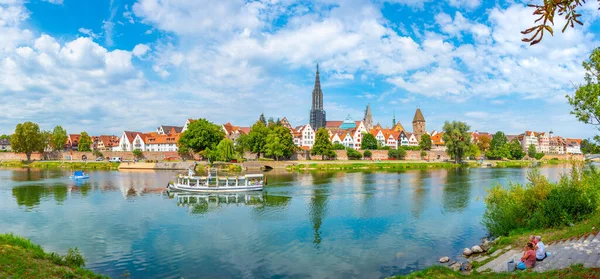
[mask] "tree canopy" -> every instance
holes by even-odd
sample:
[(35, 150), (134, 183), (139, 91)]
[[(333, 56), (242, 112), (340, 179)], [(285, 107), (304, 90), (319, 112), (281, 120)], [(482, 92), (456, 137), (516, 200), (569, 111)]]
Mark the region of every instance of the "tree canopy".
[(530, 144), (528, 147), (527, 155), (532, 159), (534, 159), (536, 155), (536, 148), (534, 144)]
[(432, 145), (431, 136), (428, 134), (423, 134), (419, 143), (419, 146), (421, 150), (431, 150)]
[(330, 140), (329, 133), (325, 128), (319, 128), (317, 131), (315, 138), (315, 141), (312, 147), (311, 151), (311, 155), (321, 155), (323, 160), (325, 156), (330, 155), (332, 150), (333, 150), (333, 146)]
[(215, 124), (205, 119), (199, 119), (192, 122), (188, 125), (188, 129), (179, 137), (178, 145), (187, 147), (193, 151), (198, 153), (207, 149), (215, 149), (217, 145), (225, 136), (225, 134), (221, 126)]
[(295, 147), (292, 136), (289, 130), (285, 127), (277, 124), (272, 126), (269, 130), (264, 148), (265, 155), (274, 158), (276, 161), (282, 158), (289, 157), (293, 154)]
[(581, 147), (581, 149), (582, 153), (587, 154), (600, 154), (600, 144), (599, 146), (600, 140), (600, 136), (596, 136), (594, 140), (590, 139), (586, 139), (582, 140)]
[(53, 129), (51, 139), (51, 144), (54, 151), (59, 151), (64, 150), (64, 147), (67, 140), (67, 131), (63, 128), (61, 126), (57, 126)]
[(566, 96), (573, 109), (570, 113), (576, 116), (577, 120), (595, 127), (600, 131), (600, 47), (598, 47), (591, 54), (588, 61), (583, 61), (583, 66), (586, 72), (585, 77), (585, 84), (578, 86), (574, 95), (570, 96)]
[(236, 139), (235, 144), (235, 150), (237, 154), (238, 154), (240, 158), (245, 158), (245, 154), (246, 152), (251, 150), (250, 141), (250, 140), (249, 136), (245, 134), (242, 134)]
[(91, 137), (89, 136), (87, 132), (81, 132), (80, 138), (78, 144), (78, 151), (91, 151), (91, 147), (92, 143)]
[(515, 138), (508, 144), (509, 146), (508, 148), (510, 156), (510, 159), (516, 160), (520, 160), (526, 155), (522, 148), (521, 144), (517, 138)]
[(470, 143), (471, 134), (468, 132), (470, 128), (467, 124), (463, 122), (455, 121), (450, 122), (446, 121), (443, 127), (444, 134), (442, 136), (447, 150), (446, 151), (455, 161), (456, 163), (461, 162), (463, 158), (467, 155), (471, 148), (471, 141)]
[(234, 148), (234, 144), (232, 140), (225, 138), (220, 141), (221, 142), (217, 145), (216, 150), (218, 153), (218, 160), (225, 162), (229, 162), (234, 159), (236, 158)]
[(10, 137), (10, 135), (9, 135), (4, 134), (0, 135), (0, 140), (6, 139), (10, 140), (11, 135)]
[[(544, 34), (546, 31), (552, 35), (555, 33), (553, 29), (555, 16), (564, 17), (566, 21), (562, 29), (563, 34), (567, 28), (574, 28), (576, 23), (580, 25), (584, 25), (580, 18), (582, 16), (576, 11), (584, 4), (586, 0), (545, 0), (540, 4), (528, 4), (529, 7), (534, 8), (533, 15), (537, 17), (534, 23), (536, 25), (521, 32), (524, 35), (529, 35), (530, 37), (521, 39), (522, 41), (530, 43), (530, 45), (534, 45), (540, 42), (543, 38)], [(600, 4), (600, 0), (596, 0), (598, 1)]]
[(264, 154), (264, 151), (267, 137), (269, 132), (269, 128), (267, 128), (266, 124), (259, 120), (252, 126), (248, 136), (248, 142), (251, 152), (256, 153), (259, 158), (261, 154)]
[(376, 139), (372, 134), (368, 133), (363, 133), (363, 135), (361, 145), (361, 149), (364, 150), (377, 150), (378, 148), (378, 143)]
[(507, 144), (508, 140), (504, 133), (499, 131), (493, 135), (490, 143), (490, 147), (488, 152), (486, 152), (486, 156), (491, 159), (496, 159), (498, 160), (504, 158), (510, 158), (510, 152), (509, 147)]
[(13, 151), (26, 154), (28, 163), (31, 160), (31, 154), (34, 152), (43, 152), (48, 142), (48, 133), (41, 131), (37, 123), (30, 122), (25, 122), (17, 125), (15, 129), (15, 133), (11, 136), (11, 148)]
[(132, 156), (133, 154), (134, 158), (138, 159), (142, 159), (144, 155), (143, 156), (143, 152), (139, 149), (138, 150), (137, 148), (132, 151)]
[(490, 150), (491, 140), (489, 137), (485, 136), (480, 136), (477, 141), (476, 143), (480, 151), (484, 153)]

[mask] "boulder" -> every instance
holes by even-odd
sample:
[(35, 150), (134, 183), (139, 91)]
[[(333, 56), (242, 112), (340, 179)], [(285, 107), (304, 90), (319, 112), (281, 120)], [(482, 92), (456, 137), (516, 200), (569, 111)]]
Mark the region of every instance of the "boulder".
[(472, 270), (473, 266), (471, 262), (466, 262), (468, 263), (465, 263), (463, 270), (467, 272), (473, 271)]
[(486, 252), (490, 249), (491, 245), (491, 243), (486, 241), (487, 242), (485, 242), (480, 246), (484, 252)]
[(446, 263), (450, 261), (449, 257), (446, 256), (439, 259), (440, 264), (441, 263)]
[(452, 264), (449, 268), (455, 271), (460, 271), (461, 269), (462, 263), (457, 263), (459, 262)]
[(472, 250), (468, 248), (464, 248), (463, 253), (463, 255), (468, 256), (472, 255), (473, 253), (473, 251)]
[(483, 249), (478, 245), (476, 245), (472, 247), (471, 250), (474, 253), (482, 253), (483, 251)]

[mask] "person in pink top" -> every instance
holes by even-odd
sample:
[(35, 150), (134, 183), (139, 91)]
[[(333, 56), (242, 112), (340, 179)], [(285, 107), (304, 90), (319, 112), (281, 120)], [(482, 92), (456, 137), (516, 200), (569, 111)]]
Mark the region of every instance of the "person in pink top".
[(522, 270), (524, 270), (528, 268), (532, 268), (535, 266), (536, 260), (536, 252), (534, 248), (534, 244), (532, 242), (528, 242), (526, 248), (525, 246), (525, 251), (523, 256), (520, 261), (517, 265), (517, 269)]

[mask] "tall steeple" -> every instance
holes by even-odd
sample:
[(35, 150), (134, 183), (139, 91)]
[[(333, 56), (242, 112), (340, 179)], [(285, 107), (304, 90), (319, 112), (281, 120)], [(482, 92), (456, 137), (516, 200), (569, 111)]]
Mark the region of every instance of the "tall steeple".
[(393, 123), (392, 122), (392, 126), (393, 128), (396, 124), (396, 121), (395, 112), (394, 112), (392, 121)]
[(419, 142), (420, 140), (421, 136), (426, 133), (426, 122), (420, 108), (417, 108), (413, 120), (413, 131)]
[(366, 108), (364, 117), (363, 122), (367, 131), (371, 131), (369, 130), (373, 128), (373, 119), (370, 107), (370, 104), (368, 104)]
[(325, 127), (326, 121), (326, 114), (323, 108), (323, 93), (321, 89), (320, 81), (319, 68), (318, 63), (316, 69), (316, 74), (314, 88), (312, 94), (312, 108), (310, 114), (310, 124), (313, 129), (317, 130), (320, 128)]

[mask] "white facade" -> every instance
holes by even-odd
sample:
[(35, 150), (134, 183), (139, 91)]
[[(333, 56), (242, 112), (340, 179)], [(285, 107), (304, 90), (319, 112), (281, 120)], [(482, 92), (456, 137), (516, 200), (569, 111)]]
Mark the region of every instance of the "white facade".
[(389, 148), (397, 149), (398, 147), (398, 142), (397, 140), (391, 132), (388, 137), (386, 142), (386, 146), (391, 147)]
[[(346, 133), (346, 135), (343, 140), (342, 144), (347, 148), (354, 148), (356, 149), (354, 142), (354, 140), (350, 133)], [(360, 146), (359, 147), (360, 149)]]
[(189, 119), (185, 121), (185, 123), (182, 130), (182, 133), (186, 131), (188, 127), (188, 126), (191, 122), (193, 120)]
[(523, 149), (526, 153), (528, 150), (530, 145), (533, 144), (536, 148), (536, 152), (539, 148), (539, 142), (538, 138), (535, 133), (536, 132), (531, 132), (527, 131), (523, 136), (521, 143)]
[(338, 143), (342, 143), (342, 140), (338, 134), (337, 133), (332, 136), (334, 137), (331, 137), (331, 143), (334, 144)]
[(362, 140), (363, 134), (367, 132), (363, 122), (361, 120), (357, 125), (353, 137), (354, 147), (357, 151), (358, 150), (360, 149)]
[(409, 139), (405, 133), (403, 132), (401, 132), (399, 138), (399, 145), (402, 146), (409, 146)]
[(386, 144), (386, 139), (384, 135), (380, 129), (376, 135), (375, 134), (376, 141), (377, 139), (378, 144), (382, 146)]
[(536, 148), (536, 152), (541, 153), (547, 154), (550, 153), (549, 137), (548, 137), (547, 133), (543, 132), (545, 133), (539, 133), (538, 138), (538, 145)]
[(408, 140), (409, 140), (409, 146), (419, 146), (419, 143), (417, 137), (413, 134), (411, 134)]
[(310, 124), (306, 124), (306, 125), (301, 128), (300, 128), (299, 132), (301, 133), (302, 137), (302, 141), (301, 146), (305, 146), (311, 148), (314, 144), (315, 137), (315, 133)]
[[(141, 133), (133, 132), (124, 132), (121, 137), (118, 146), (113, 147), (113, 151), (132, 151), (136, 149), (140, 149), (141, 151), (145, 151), (145, 145), (144, 141), (141, 136)], [(130, 134), (128, 135), (133, 137), (133, 139), (130, 143), (129, 138), (127, 133), (128, 133)]]

